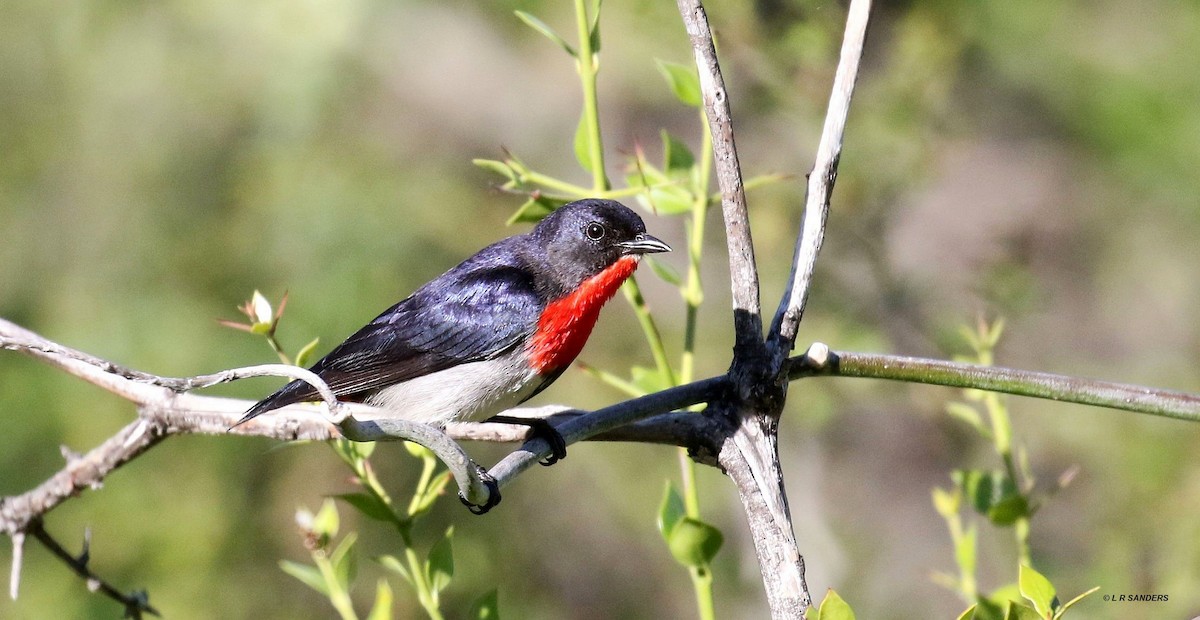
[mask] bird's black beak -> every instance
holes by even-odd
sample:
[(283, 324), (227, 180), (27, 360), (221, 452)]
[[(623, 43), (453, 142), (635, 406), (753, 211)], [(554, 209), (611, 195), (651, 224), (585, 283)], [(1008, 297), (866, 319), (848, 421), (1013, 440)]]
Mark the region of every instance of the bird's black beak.
[(616, 243), (616, 245), (623, 249), (624, 253), (638, 255), (642, 254), (668, 252), (671, 251), (671, 247), (662, 241), (651, 235), (644, 233), (639, 233), (633, 240)]

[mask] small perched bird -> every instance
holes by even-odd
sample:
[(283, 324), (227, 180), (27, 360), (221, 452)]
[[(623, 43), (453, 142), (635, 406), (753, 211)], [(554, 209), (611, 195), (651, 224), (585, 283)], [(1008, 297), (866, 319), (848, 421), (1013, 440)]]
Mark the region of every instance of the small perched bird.
[[(340, 400), (362, 402), (385, 409), (398, 418), (440, 426), (452, 421), (485, 419), (526, 425), (551, 442), (555, 454), (545, 465), (565, 456), (565, 443), (546, 421), (494, 415), (534, 396), (558, 378), (581, 351), (604, 305), (636, 268), (642, 254), (671, 251), (668, 245), (647, 233), (642, 219), (623, 204), (610, 200), (588, 199), (567, 204), (546, 216), (528, 233), (509, 237), (487, 247), (393, 305), (309, 368), (327, 383)], [(306, 382), (293, 381), (249, 409), (238, 425), (271, 410), (295, 403), (320, 400), (316, 391)]]

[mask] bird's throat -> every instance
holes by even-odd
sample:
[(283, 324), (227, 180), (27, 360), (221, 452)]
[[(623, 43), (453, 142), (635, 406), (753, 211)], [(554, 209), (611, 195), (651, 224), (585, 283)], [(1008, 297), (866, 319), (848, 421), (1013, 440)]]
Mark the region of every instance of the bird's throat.
[(598, 274), (587, 279), (572, 293), (550, 302), (542, 314), (528, 348), (530, 365), (540, 374), (548, 374), (564, 368), (576, 358), (584, 346), (595, 324), (602, 306), (614, 295), (621, 285), (634, 271), (638, 264), (638, 256), (627, 256), (621, 258)]

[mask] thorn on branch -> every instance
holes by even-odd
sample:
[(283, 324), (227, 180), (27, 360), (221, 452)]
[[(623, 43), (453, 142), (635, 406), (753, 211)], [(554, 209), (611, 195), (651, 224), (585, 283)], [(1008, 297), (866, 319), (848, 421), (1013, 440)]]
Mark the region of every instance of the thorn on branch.
[[(38, 519), (31, 522), (26, 532), (38, 540), (54, 555), (64, 562), (78, 575), (85, 580), (86, 586), (91, 592), (99, 592), (120, 603), (124, 608), (124, 615), (129, 618), (140, 619), (147, 613), (156, 616), (160, 616), (159, 612), (148, 603), (149, 596), (145, 590), (139, 590), (124, 594), (91, 571), (88, 566), (91, 535), (90, 528), (85, 529), (83, 549), (79, 556), (74, 556), (59, 544), (45, 529), (42, 521)], [(19, 568), (18, 540), (23, 542), (25, 533), (20, 533), (13, 536), (14, 544), (14, 576)], [(16, 598), (16, 578), (14, 577), (11, 594)]]

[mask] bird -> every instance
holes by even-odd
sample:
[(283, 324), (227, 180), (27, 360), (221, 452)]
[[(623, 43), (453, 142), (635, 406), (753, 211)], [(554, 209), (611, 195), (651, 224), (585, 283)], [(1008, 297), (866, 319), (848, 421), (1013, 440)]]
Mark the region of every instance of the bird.
[[(511, 236), (488, 246), (422, 286), (365, 325), (309, 368), (328, 385), (339, 400), (371, 404), (398, 418), (440, 426), (453, 421), (484, 420), (526, 425), (550, 442), (554, 454), (542, 463), (549, 465), (565, 457), (565, 441), (545, 420), (496, 415), (542, 392), (561, 375), (581, 352), (604, 305), (635, 271), (643, 255), (671, 251), (667, 244), (648, 233), (641, 217), (618, 201), (592, 198), (568, 203), (550, 212), (527, 233)], [(297, 379), (252, 406), (234, 427), (282, 406), (321, 399), (313, 386)]]

